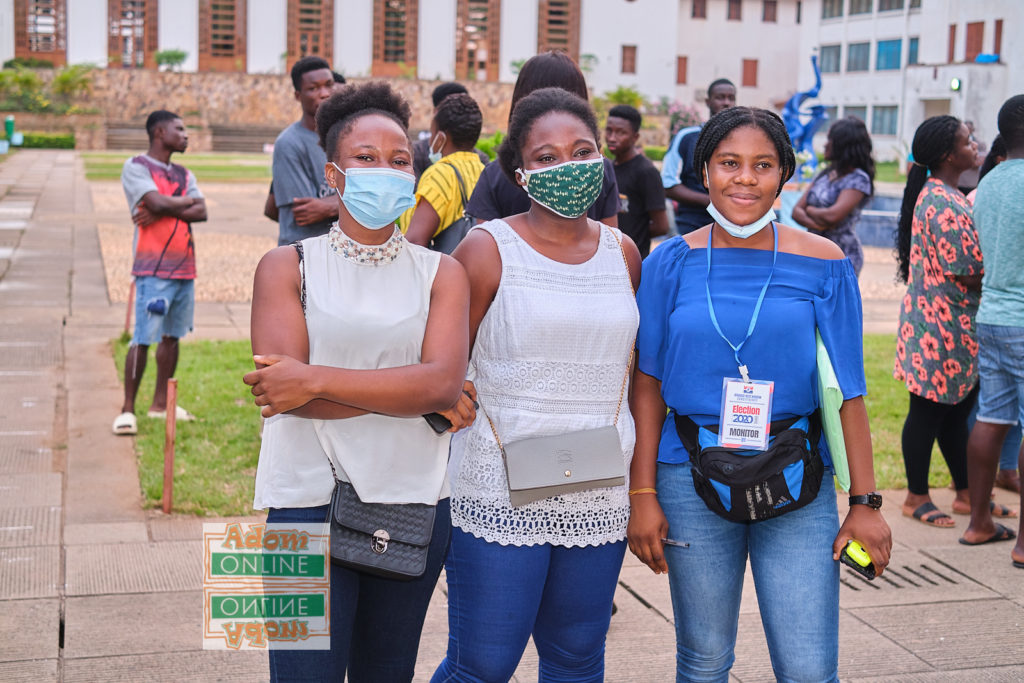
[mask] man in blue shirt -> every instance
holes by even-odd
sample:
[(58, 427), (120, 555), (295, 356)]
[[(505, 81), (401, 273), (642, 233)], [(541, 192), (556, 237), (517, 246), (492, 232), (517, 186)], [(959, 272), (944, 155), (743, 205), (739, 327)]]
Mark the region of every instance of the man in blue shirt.
[[(706, 210), (709, 200), (708, 193), (704, 186), (701, 172), (694, 168), (693, 154), (702, 126), (693, 126), (681, 130), (674, 136), (664, 159), (661, 174), (666, 196), (678, 203), (675, 215), (678, 234), (685, 234), (711, 223), (712, 219)], [(706, 101), (712, 116), (736, 104), (736, 88), (732, 82), (724, 78), (713, 81), (708, 89)]]
[[(978, 187), (973, 213), (984, 263), (981, 303), (976, 317), (980, 384), (977, 419), (968, 441), (968, 477), (971, 505), (971, 521), (960, 542), (969, 545), (1014, 539), (1013, 531), (993, 521), (990, 497), (1002, 444), (1011, 426), (1024, 419), (1024, 222), (1020, 219), (1024, 212), (1024, 94), (1006, 100), (998, 115), (998, 129), (1007, 146), (1007, 158), (984, 177)], [(1010, 557), (1014, 567), (1024, 569), (1024, 520), (1022, 516), (1021, 529)], [(1024, 467), (1023, 450), (1017, 467)]]

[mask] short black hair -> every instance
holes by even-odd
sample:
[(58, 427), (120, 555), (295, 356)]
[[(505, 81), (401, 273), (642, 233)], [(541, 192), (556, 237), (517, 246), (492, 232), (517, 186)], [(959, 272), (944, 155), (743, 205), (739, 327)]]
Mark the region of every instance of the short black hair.
[(642, 124), (642, 117), (639, 111), (635, 108), (629, 105), (620, 104), (613, 107), (609, 110), (607, 116), (612, 117), (620, 118), (629, 122), (634, 133), (639, 132)]
[(997, 121), (999, 132), (1005, 141), (1008, 148), (1018, 148), (1024, 144), (1024, 93), (1010, 98), (1002, 105), (999, 111)]
[(411, 112), (408, 104), (388, 83), (381, 81), (373, 81), (358, 85), (346, 85), (318, 107), (315, 119), (320, 144), (324, 149), (328, 159), (334, 160), (339, 139), (346, 134), (356, 120), (365, 115), (376, 114), (385, 116), (393, 120), (407, 132)]
[(479, 138), (482, 127), (482, 113), (476, 101), (467, 93), (457, 93), (445, 97), (437, 107), (434, 118), (438, 131), (444, 131), (459, 151), (471, 150)]
[(145, 126), (149, 140), (152, 141), (154, 137), (157, 128), (165, 122), (182, 118), (177, 114), (167, 110), (154, 110), (147, 118)]
[(734, 130), (743, 127), (753, 127), (763, 131), (772, 142), (779, 158), (781, 174), (776, 196), (780, 194), (784, 184), (793, 174), (796, 164), (792, 143), (782, 119), (775, 113), (766, 109), (747, 107), (732, 107), (723, 110), (712, 116), (702, 128), (694, 150), (694, 165), (699, 174), (722, 140)]
[(717, 87), (721, 85), (727, 85), (732, 87), (735, 89), (734, 83), (728, 79), (724, 78), (720, 78), (713, 81), (709, 86), (707, 92), (707, 96), (711, 97), (713, 90)]
[(341, 85), (346, 83), (345, 77), (341, 73), (332, 70), (332, 74), (335, 84)]
[(295, 90), (297, 91), (301, 90), (302, 84), (302, 78), (305, 73), (312, 71), (323, 69), (331, 70), (330, 65), (321, 57), (313, 55), (309, 55), (298, 60), (292, 67), (290, 73), (292, 82)]
[(498, 150), (498, 160), (503, 171), (514, 184), (518, 184), (515, 177), (515, 170), (523, 166), (522, 147), (535, 121), (544, 115), (554, 112), (564, 112), (576, 117), (587, 126), (593, 135), (596, 142), (599, 138), (597, 123), (594, 113), (588, 102), (576, 95), (559, 87), (550, 87), (537, 90), (522, 99), (514, 108), (510, 119), (508, 132)]
[(836, 169), (838, 175), (845, 175), (857, 169), (861, 169), (867, 173), (871, 181), (873, 194), (873, 182), (876, 170), (872, 155), (873, 148), (870, 135), (864, 122), (856, 117), (848, 116), (833, 123), (828, 132), (828, 138), (831, 142), (831, 158), (828, 170)]
[(444, 99), (451, 95), (462, 93), (468, 93), (467, 87), (457, 82), (446, 82), (440, 84), (434, 88), (431, 95), (434, 108), (437, 108)]
[(511, 122), (513, 112), (520, 100), (540, 89), (554, 87), (561, 88), (574, 94), (585, 101), (590, 99), (584, 75), (572, 58), (562, 51), (548, 51), (534, 56), (527, 60), (519, 72), (511, 99), (509, 121)]

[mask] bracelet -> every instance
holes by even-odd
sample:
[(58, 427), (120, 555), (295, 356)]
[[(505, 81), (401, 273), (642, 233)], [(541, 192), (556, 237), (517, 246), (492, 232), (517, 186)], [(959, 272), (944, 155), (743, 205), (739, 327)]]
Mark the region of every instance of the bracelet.
[(627, 492), (631, 496), (639, 494), (657, 494), (657, 489), (649, 487), (643, 487), (645, 488), (631, 489)]

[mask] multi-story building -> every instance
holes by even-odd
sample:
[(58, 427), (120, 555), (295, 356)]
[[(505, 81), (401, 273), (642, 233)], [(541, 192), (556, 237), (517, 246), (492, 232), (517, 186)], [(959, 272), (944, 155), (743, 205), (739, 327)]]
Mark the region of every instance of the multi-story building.
[(1024, 26), (1024, 0), (33, 0), (31, 0), (0, 0), (0, 58), (36, 57), (60, 64), (87, 62), (111, 68), (154, 68), (157, 51), (175, 49), (187, 53), (180, 70), (282, 73), (303, 54), (321, 54), (344, 75), (513, 82), (523, 61), (546, 48), (564, 50), (580, 63), (594, 92), (603, 93), (621, 86), (633, 87), (653, 102), (662, 98), (702, 104), (708, 83), (723, 76), (737, 84), (739, 103), (778, 109), (795, 91), (809, 88), (814, 81), (809, 58), (817, 50), (824, 79), (819, 101), (829, 107), (830, 118), (851, 115), (863, 117), (873, 134), (879, 159), (905, 158), (916, 126), (927, 116), (945, 112), (975, 121), (979, 138), (990, 141), (995, 134), (995, 114), (1002, 100), (1024, 90), (1024, 45), (1009, 38)]
[(802, 3), (797, 0), (429, 0), (199, 0), (0, 0), (0, 58), (34, 57), (60, 64), (86, 62), (113, 68), (155, 67), (158, 50), (184, 50), (183, 71), (283, 72), (303, 54), (321, 54), (345, 75), (388, 76), (513, 82), (520, 63), (544, 49), (562, 49), (579, 61), (596, 93), (629, 85), (653, 101), (662, 98), (701, 103), (708, 82), (722, 76), (737, 83), (741, 102), (767, 106), (784, 100), (791, 90), (800, 55), (796, 38)]
[[(872, 133), (877, 157), (881, 159), (906, 159), (916, 127), (927, 117), (944, 113), (975, 122), (977, 138), (990, 142), (996, 134), (996, 113), (1003, 100), (1024, 90), (1024, 46), (1006, 38), (1024, 26), (1024, 2), (1013, 0), (820, 0), (813, 15), (805, 2), (805, 24), (815, 37), (823, 78), (820, 101), (828, 106), (831, 118), (853, 115), (864, 119)], [(800, 84), (814, 81), (809, 64), (801, 63)]]

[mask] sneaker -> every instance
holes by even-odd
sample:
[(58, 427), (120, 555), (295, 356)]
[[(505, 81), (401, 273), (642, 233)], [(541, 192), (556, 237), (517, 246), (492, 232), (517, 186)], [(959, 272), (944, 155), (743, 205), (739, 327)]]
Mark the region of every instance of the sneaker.
[[(180, 405), (176, 407), (176, 421), (180, 422), (195, 421), (196, 417)], [(162, 410), (150, 410), (147, 414), (148, 418), (166, 419), (166, 409)]]
[(137, 435), (137, 420), (135, 415), (130, 412), (123, 412), (115, 418), (112, 426), (112, 430), (115, 435)]

